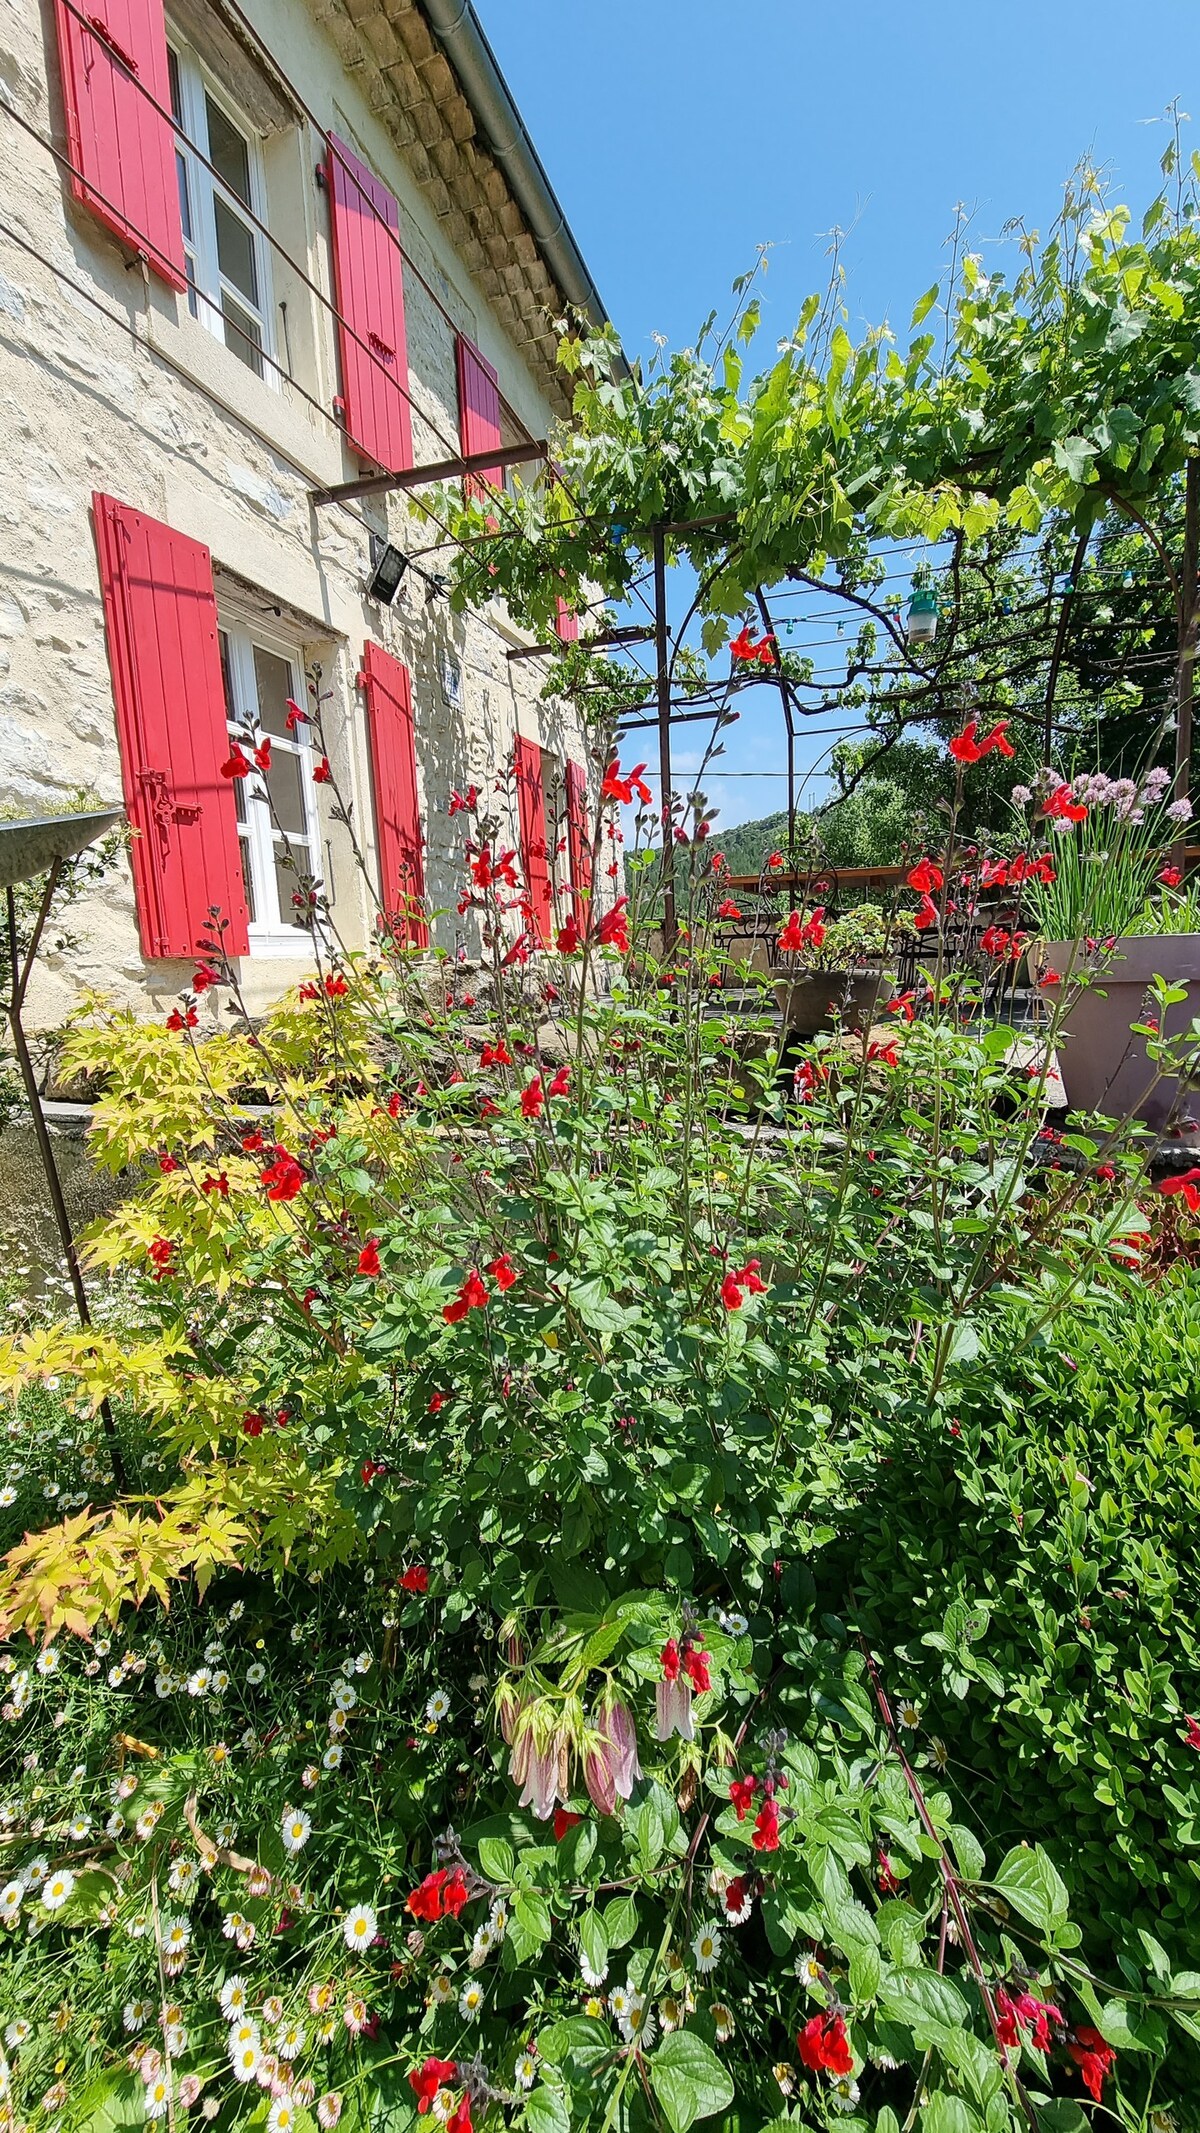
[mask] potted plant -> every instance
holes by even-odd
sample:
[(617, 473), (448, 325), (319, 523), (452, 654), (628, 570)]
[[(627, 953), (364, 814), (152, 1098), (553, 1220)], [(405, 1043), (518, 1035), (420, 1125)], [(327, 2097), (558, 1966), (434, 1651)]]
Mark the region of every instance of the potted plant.
[(865, 1029), (874, 1018), (881, 993), (893, 983), (894, 973), (885, 967), (900, 938), (913, 932), (912, 919), (904, 913), (888, 914), (875, 904), (863, 903), (827, 925), (822, 907), (805, 919), (793, 910), (776, 943), (781, 957), (802, 959), (774, 983), (784, 1030), (799, 1036), (814, 1036), (838, 1016), (847, 1025)]
[(1191, 811), (1190, 801), (1168, 801), (1169, 773), (1155, 768), (1138, 780), (1093, 775), (1068, 782), (1044, 774), (1038, 789), (1015, 788), (1013, 800), (1037, 813), (1052, 832), (1053, 879), (1031, 881), (1027, 891), (1040, 934), (1031, 954), (1031, 969), (1045, 997), (1060, 985), (1067, 987), (1058, 1020), (1064, 1082), (1071, 1107), (1115, 1115), (1134, 1115), (1158, 1131), (1177, 1118), (1181, 1093), (1179, 1080), (1162, 1074), (1147, 1054), (1147, 1038), (1137, 1030), (1147, 1014), (1146, 995), (1156, 976), (1164, 978), (1184, 996), (1155, 1015), (1161, 1038), (1179, 1038), (1200, 1012), (1200, 904), (1194, 896), (1176, 894), (1183, 875), (1167, 857)]

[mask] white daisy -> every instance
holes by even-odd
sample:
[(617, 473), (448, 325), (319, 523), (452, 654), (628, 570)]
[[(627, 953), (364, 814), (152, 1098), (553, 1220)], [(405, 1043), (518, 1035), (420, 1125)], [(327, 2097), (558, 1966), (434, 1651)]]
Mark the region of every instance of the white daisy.
[(608, 1965), (605, 1964), (597, 1970), (591, 1965), (586, 1956), (581, 1956), (580, 1969), (583, 1983), (591, 1989), (598, 1989), (604, 1982), (608, 1974)]
[(230, 1624), (234, 1624), (241, 1619), (245, 1611), (244, 1601), (237, 1599), (230, 1606), (227, 1619)]
[(173, 1915), (163, 1921), (162, 1934), (162, 1946), (165, 1955), (179, 1957), (185, 1954), (190, 1943), (192, 1931), (189, 1921), (183, 1916)]
[(357, 1690), (348, 1682), (340, 1680), (335, 1683), (333, 1693), (334, 1706), (341, 1711), (348, 1712), (354, 1709), (358, 1701)]
[(332, 1742), (323, 1754), (322, 1761), (323, 1767), (328, 1771), (337, 1770), (342, 1764), (344, 1757), (344, 1749), (340, 1743)]
[(40, 1652), (35, 1662), (37, 1671), (44, 1676), (48, 1676), (57, 1671), (60, 1661), (60, 1656), (56, 1648), (48, 1647)]
[(286, 2096), (281, 2096), (273, 2104), (268, 2114), (267, 2125), (270, 2133), (293, 2133), (296, 2120), (296, 2109), (292, 2101)]
[(159, 1699), (165, 1699), (175, 1693), (179, 1685), (176, 1677), (168, 1670), (159, 1670), (155, 1676), (155, 1689)]
[(458, 2004), (460, 2015), (464, 2021), (474, 2022), (478, 2020), (481, 2012), (484, 1998), (483, 1986), (473, 1981), (466, 1986), (460, 1996)]
[(27, 1863), (20, 1871), (19, 1878), (27, 1890), (46, 1879), (49, 1873), (49, 1861), (44, 1855), (38, 1855), (35, 1859)]
[(426, 1706), (426, 1717), (432, 1723), (438, 1723), (447, 1716), (451, 1708), (450, 1699), (444, 1691), (438, 1690), (428, 1700)]
[(231, 2066), (235, 2079), (241, 2083), (249, 2083), (255, 2079), (261, 2062), (261, 2052), (257, 2043), (247, 2042), (231, 2053)]
[(169, 1889), (186, 1901), (195, 1894), (199, 1881), (199, 1864), (194, 1860), (186, 1857), (173, 1861), (168, 1876)]
[(363, 1650), (356, 1655), (353, 1662), (354, 1671), (359, 1675), (365, 1675), (370, 1669), (373, 1663), (373, 1656), (369, 1651)]
[(724, 2002), (713, 2001), (710, 2006), (710, 2014), (713, 2021), (717, 2043), (725, 2043), (734, 2035), (735, 2023), (732, 2011)]
[(289, 1808), (285, 1810), (282, 1823), (282, 1839), (285, 1852), (292, 1856), (300, 1852), (311, 1834), (311, 1818), (304, 1812)]
[(248, 1685), (256, 1686), (262, 1683), (266, 1676), (266, 1666), (260, 1662), (253, 1662), (247, 1670), (246, 1679)]
[(444, 1973), (435, 1977), (431, 1984), (428, 1997), (430, 2004), (436, 2006), (448, 2004), (454, 1997), (452, 1980)]
[(520, 2090), (527, 2090), (531, 2088), (536, 2077), (537, 2063), (535, 2056), (527, 2051), (518, 2057), (514, 2072), (514, 2086)]
[(348, 1721), (347, 1714), (340, 1710), (336, 1709), (330, 1712), (328, 1719), (328, 1730), (331, 1738), (338, 1738), (344, 1735), (348, 1729)]
[(333, 2133), (333, 2129), (337, 2126), (342, 2111), (342, 2098), (338, 2092), (328, 2092), (319, 2099), (316, 2106), (316, 2114), (323, 2133)]
[(209, 1667), (202, 1666), (194, 1670), (187, 1680), (187, 1691), (192, 1697), (201, 1698), (207, 1694), (211, 1685), (212, 1676)]
[(348, 1948), (353, 1951), (368, 1948), (374, 1940), (377, 1928), (377, 1921), (375, 1911), (369, 1905), (357, 1905), (348, 1912), (343, 1922), (343, 1937)]
[(148, 2085), (145, 2091), (145, 2111), (148, 2119), (159, 2119), (167, 2114), (170, 2096), (170, 2083), (167, 2076), (163, 2075)]
[(10, 1483), (0, 1487), (0, 1508), (9, 1508), (17, 1499), (17, 1488)]
[(11, 1880), (0, 1889), (0, 1923), (7, 1925), (14, 1924), (19, 1916), (21, 1904), (25, 1891), (23, 1884), (18, 1880)]
[(921, 1714), (919, 1706), (910, 1699), (902, 1699), (897, 1706), (897, 1714), (900, 1724), (908, 1730), (915, 1730), (919, 1727)]
[(281, 2021), (283, 2013), (283, 2002), (280, 1996), (276, 1994), (271, 1994), (263, 2001), (263, 2018), (270, 2024), (275, 2024)]
[(55, 1911), (61, 1908), (69, 1899), (75, 1887), (75, 1877), (68, 1869), (60, 1869), (45, 1881), (41, 1891), (41, 1900), (46, 1910)]
[(136, 1835), (142, 1839), (148, 1838), (153, 1832), (162, 1816), (164, 1810), (161, 1803), (152, 1803), (138, 1816), (134, 1826)]
[(275, 2048), (280, 2058), (289, 2062), (295, 2059), (303, 2048), (306, 2038), (305, 2026), (297, 2021), (281, 2026), (276, 2033)]
[(610, 2011), (615, 2020), (620, 2024), (624, 2022), (628, 2013), (629, 2003), (629, 1994), (625, 1989), (618, 1987), (610, 1993), (608, 2002)]
[(230, 2020), (242, 2015), (248, 2003), (248, 1991), (246, 1982), (240, 1975), (236, 1974), (224, 1981), (218, 1993), (218, 2003), (223, 2014)]
[(653, 2010), (647, 2006), (644, 1995), (631, 1991), (628, 1996), (629, 2002), (626, 2015), (620, 2026), (627, 2041), (636, 2042), (643, 2049), (651, 2043), (654, 2034), (655, 2022)]
[(727, 1635), (733, 1638), (738, 1638), (746, 1634), (749, 1626), (747, 1618), (739, 1612), (731, 1612), (720, 1616), (720, 1625)]
[(227, 2041), (227, 2049), (232, 2060), (248, 2046), (260, 2047), (261, 2039), (258, 2024), (248, 2017), (234, 2023), (229, 2030)]
[(188, 2048), (188, 2034), (182, 2023), (177, 2020), (166, 2023), (164, 2030), (164, 2041), (167, 2054), (172, 2057), (180, 2057)]
[(827, 2094), (827, 2098), (830, 2108), (839, 2113), (849, 2113), (854, 2109), (859, 2099), (859, 2086), (852, 2077), (844, 2076), (834, 2082)]
[(11, 2049), (18, 2049), (24, 2043), (31, 2033), (31, 2024), (23, 2018), (18, 2017), (8, 2023), (4, 2032), (4, 2042)]
[(86, 1815), (81, 1815), (71, 1822), (67, 1833), (75, 1842), (84, 1842), (90, 1836), (92, 1828), (92, 1819)]
[(213, 1674), (211, 1686), (213, 1695), (224, 1695), (230, 1686), (230, 1675), (223, 1669), (217, 1669)]
[(313, 1790), (320, 1781), (320, 1770), (316, 1765), (308, 1764), (303, 1769), (301, 1775), (301, 1786), (307, 1790)]
[(692, 1942), (692, 1948), (697, 1970), (703, 1976), (714, 1969), (719, 1958), (722, 1938), (719, 1928), (712, 1926), (705, 1926), (698, 1931)]

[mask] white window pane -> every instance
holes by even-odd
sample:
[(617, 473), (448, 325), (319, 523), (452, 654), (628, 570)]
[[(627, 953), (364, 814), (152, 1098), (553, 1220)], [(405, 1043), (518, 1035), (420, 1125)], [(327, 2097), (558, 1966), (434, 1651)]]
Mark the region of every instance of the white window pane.
[(289, 835), (305, 835), (308, 830), (299, 758), (291, 751), (277, 751), (273, 754), (267, 779), (274, 825)]
[(251, 206), (249, 144), (212, 98), (206, 95), (205, 104), (209, 144), (209, 159), (225, 183), (247, 206)]
[(290, 662), (255, 644), (254, 661), (258, 703), (259, 726), (262, 731), (280, 739), (291, 739), (286, 721), (288, 700), (293, 696), (293, 670)]
[(225, 341), (228, 348), (258, 376), (263, 376), (261, 327), (224, 292), (220, 301), (225, 324)]

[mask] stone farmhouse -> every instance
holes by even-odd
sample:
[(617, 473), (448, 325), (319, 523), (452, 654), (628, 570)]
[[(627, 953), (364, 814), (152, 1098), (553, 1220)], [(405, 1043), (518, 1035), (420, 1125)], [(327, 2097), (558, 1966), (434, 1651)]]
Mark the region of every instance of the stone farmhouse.
[[(87, 985), (155, 1014), (187, 983), (210, 905), (220, 905), (248, 1002), (264, 1005), (309, 968), (294, 905), (298, 877), (319, 879), (342, 940), (362, 947), (383, 915), (425, 939), (412, 899), (435, 911), (434, 939), (457, 952), (462, 825), (446, 815), (452, 788), (497, 781), (528, 882), (534, 936), (545, 941), (573, 900), (571, 866), (594, 769), (569, 709), (539, 701), (547, 666), (499, 610), (455, 617), (445, 595), (446, 547), (438, 527), (413, 519), (405, 491), (363, 481), (436, 465), (501, 490), (566, 407), (551, 321), (570, 303), (602, 320), (603, 306), (467, 0), (44, 0), (15, 0), (0, 21), (0, 405), (5, 446), (0, 481), (0, 800), (8, 815), (61, 812), (81, 793), (124, 805), (134, 833), (122, 862), (72, 914), (70, 945), (48, 948), (32, 1015), (56, 1023)], [(328, 774), (303, 719), (318, 676)], [(253, 742), (269, 767), (238, 778), (226, 766)], [(342, 795), (368, 860), (357, 867), (334, 795)]]

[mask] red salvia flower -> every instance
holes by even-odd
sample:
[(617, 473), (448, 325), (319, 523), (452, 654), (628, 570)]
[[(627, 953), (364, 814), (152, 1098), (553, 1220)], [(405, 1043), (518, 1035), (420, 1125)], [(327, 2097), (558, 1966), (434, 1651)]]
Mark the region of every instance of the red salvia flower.
[(1093, 2027), (1080, 2026), (1066, 2042), (1067, 2053), (1080, 2069), (1084, 2085), (1095, 2101), (1101, 2101), (1103, 2084), (1117, 2053)]
[(753, 1847), (759, 1851), (775, 1851), (779, 1845), (779, 1808), (773, 1796), (767, 1796), (757, 1814), (752, 1839)]
[(177, 1171), (181, 1167), (178, 1159), (167, 1152), (163, 1152), (159, 1158), (159, 1168), (162, 1173), (167, 1174)]
[(613, 947), (623, 954), (629, 951), (628, 921), (625, 908), (628, 899), (622, 896), (602, 917), (596, 931), (595, 938), (599, 945)]
[(201, 1181), (201, 1190), (207, 1194), (215, 1193), (222, 1197), (228, 1198), (229, 1193), (229, 1182), (225, 1171), (215, 1174), (206, 1174)]
[(770, 854), (766, 863), (769, 871), (776, 871), (782, 868), (784, 864), (784, 859), (782, 854), (777, 851)]
[(265, 1144), (263, 1132), (257, 1129), (242, 1135), (241, 1145), (244, 1152), (250, 1154), (262, 1152)]
[(703, 1694), (711, 1691), (711, 1680), (709, 1655), (699, 1647), (688, 1643), (682, 1652), (682, 1665), (696, 1695)]
[(261, 1435), (264, 1427), (264, 1416), (258, 1411), (245, 1411), (242, 1420), (242, 1429), (245, 1434), (253, 1438)]
[(360, 1251), (357, 1270), (359, 1274), (373, 1278), (379, 1277), (382, 1271), (379, 1254), (378, 1240), (372, 1236)]
[(803, 2064), (815, 2071), (827, 2071), (835, 2077), (849, 2075), (853, 2069), (853, 2056), (850, 2048), (844, 2019), (838, 2012), (813, 2015), (797, 2036), (797, 2050)]
[(167, 1018), (166, 1025), (168, 1031), (176, 1032), (196, 1027), (198, 1022), (197, 1010), (194, 1005), (189, 1004), (182, 1010), (175, 1008)]
[(670, 1683), (678, 1679), (681, 1667), (681, 1656), (678, 1641), (672, 1637), (666, 1643), (661, 1654), (662, 1678)]
[(463, 811), (473, 812), (478, 805), (478, 787), (472, 784), (463, 795), (452, 788), (448, 812), (450, 818)]
[(731, 899), (725, 899), (718, 908), (716, 915), (719, 919), (734, 921), (740, 920), (742, 916), (739, 906)]
[(741, 1268), (727, 1272), (722, 1283), (721, 1298), (725, 1309), (731, 1311), (742, 1308), (745, 1293), (766, 1294), (766, 1286), (761, 1279), (759, 1270), (761, 1262), (755, 1259), (748, 1262)]
[(449, 1871), (444, 1869), (429, 1874), (406, 1898), (406, 1908), (415, 1917), (427, 1922), (436, 1922), (443, 1914), (443, 1891), (449, 1879)]
[(582, 1820), (582, 1816), (559, 1807), (555, 1811), (552, 1824), (555, 1841), (560, 1843), (571, 1829), (579, 1825)]
[(1159, 1189), (1164, 1196), (1182, 1195), (1189, 1211), (1193, 1214), (1200, 1213), (1200, 1168), (1193, 1168), (1187, 1172), (1161, 1181)]
[(736, 1811), (738, 1821), (743, 1822), (752, 1804), (754, 1795), (758, 1787), (758, 1780), (753, 1774), (745, 1778), (739, 1778), (732, 1780), (729, 1789), (729, 1797)]
[(322, 756), (321, 761), (313, 769), (313, 782), (320, 784), (329, 782), (331, 778), (331, 767), (327, 756)]
[(265, 774), (269, 771), (271, 764), (271, 739), (265, 736), (252, 752), (255, 765)]
[(152, 1242), (148, 1248), (149, 1257), (156, 1270), (155, 1279), (160, 1280), (176, 1271), (173, 1260), (174, 1246), (168, 1239), (158, 1235)]
[(454, 1324), (464, 1319), (470, 1310), (485, 1307), (488, 1300), (488, 1293), (477, 1269), (472, 1268), (464, 1282), (457, 1297), (443, 1308), (443, 1316), (447, 1323)]
[(325, 994), (331, 998), (344, 997), (348, 991), (348, 981), (342, 973), (331, 973), (325, 976), (324, 986)]
[(951, 739), (947, 747), (952, 758), (961, 763), (972, 763), (980, 759), (983, 751), (976, 739), (978, 720), (970, 720), (962, 732)]
[(545, 1099), (541, 1077), (535, 1075), (521, 1093), (521, 1113), (526, 1119), (535, 1120), (541, 1117)]
[(1086, 805), (1075, 801), (1071, 786), (1065, 783), (1059, 785), (1044, 803), (1043, 812), (1048, 818), (1058, 818), (1076, 823), (1082, 822), (1086, 818), (1088, 810)]
[(652, 794), (642, 775), (646, 768), (646, 763), (639, 763), (627, 776), (622, 777), (618, 760), (614, 758), (609, 764), (602, 784), (600, 797), (616, 800), (625, 805), (631, 804), (635, 793), (644, 806), (652, 802)]
[(487, 1043), (483, 1046), (480, 1056), (480, 1065), (484, 1068), (495, 1066), (511, 1066), (515, 1063), (508, 1050), (505, 1040), (501, 1038), (494, 1044)]
[(1168, 887), (1173, 888), (1178, 887), (1182, 879), (1182, 871), (1177, 867), (1167, 864), (1160, 872), (1157, 877), (1158, 881)]
[(901, 1015), (907, 1023), (913, 1022), (915, 1011), (915, 994), (911, 992), (898, 996), (888, 1003), (887, 1011), (892, 1014)]
[(582, 944), (582, 939), (573, 916), (561, 927), (557, 935), (556, 946), (559, 953), (568, 956), (578, 952)]
[(929, 895), (924, 894), (917, 910), (913, 915), (913, 923), (917, 930), (925, 930), (938, 924), (939, 915), (937, 907)]
[(868, 1063), (876, 1061), (890, 1067), (897, 1067), (900, 1063), (894, 1039), (886, 1043), (873, 1042), (869, 1044), (866, 1056)]
[(400, 1589), (415, 1594), (426, 1594), (429, 1586), (429, 1571), (424, 1565), (410, 1565), (399, 1578)]
[(517, 1281), (519, 1277), (509, 1255), (505, 1252), (486, 1265), (485, 1271), (494, 1279), (499, 1290), (504, 1292), (510, 1289)]
[(285, 726), (290, 733), (294, 734), (300, 724), (308, 722), (308, 715), (290, 696), (286, 701)]
[(286, 1202), (295, 1198), (304, 1186), (305, 1173), (295, 1158), (282, 1149), (277, 1149), (277, 1160), (261, 1174), (261, 1181), (267, 1191), (267, 1198), (273, 1202)]
[(418, 2114), (425, 2115), (430, 2109), (440, 2089), (456, 2076), (456, 2062), (428, 2057), (420, 2068), (410, 2072), (409, 2081), (416, 2097)]
[(202, 995), (205, 991), (219, 982), (219, 973), (210, 967), (202, 965), (195, 970), (192, 981), (191, 989), (198, 996)]
[(915, 891), (923, 893), (941, 889), (944, 884), (943, 870), (928, 858), (924, 858), (906, 876), (907, 885)]
[(465, 2089), (457, 2105), (446, 2121), (446, 2133), (473, 2133), (471, 2109), (471, 2099)]
[(234, 743), (228, 758), (221, 766), (221, 775), (229, 780), (241, 779), (248, 775), (252, 766), (239, 745)]

